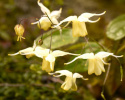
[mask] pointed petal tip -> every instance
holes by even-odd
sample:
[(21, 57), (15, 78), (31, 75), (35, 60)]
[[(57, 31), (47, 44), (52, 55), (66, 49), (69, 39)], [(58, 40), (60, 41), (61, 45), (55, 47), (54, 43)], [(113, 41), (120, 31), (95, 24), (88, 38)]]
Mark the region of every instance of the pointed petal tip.
[(81, 78), (84, 80), (90, 80), (87, 78)]
[(31, 23), (32, 26), (34, 23)]
[(105, 10), (103, 13), (100, 14), (103, 15), (107, 12)]
[(105, 63), (106, 65), (110, 65), (110, 63)]
[(21, 38), (25, 39), (27, 38), (23, 37)]
[(49, 75), (53, 75), (54, 76), (53, 74), (55, 73), (48, 73)]
[(106, 12), (107, 11), (104, 11), (104, 15)]
[(20, 54), (18, 52), (13, 54), (8, 54), (8, 56), (14, 56)]
[(100, 20), (100, 16), (97, 20), (98, 22)]
[(8, 54), (8, 56), (11, 56), (11, 54)]

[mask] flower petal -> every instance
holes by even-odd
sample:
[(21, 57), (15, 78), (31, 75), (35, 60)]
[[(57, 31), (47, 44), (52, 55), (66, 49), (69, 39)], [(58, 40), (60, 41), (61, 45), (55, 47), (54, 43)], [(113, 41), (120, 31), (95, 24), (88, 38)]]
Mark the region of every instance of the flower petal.
[(59, 24), (54, 27), (56, 27), (60, 25), (65, 22), (76, 20), (77, 20), (77, 16), (70, 16), (61, 21), (60, 22)]
[(83, 76), (78, 73), (74, 73), (73, 76), (74, 79), (79, 78), (81, 78), (85, 80), (88, 80), (88, 78), (83, 78)]
[(52, 17), (51, 20), (54, 25), (57, 25), (58, 24), (58, 20), (54, 17)]
[(88, 67), (88, 74), (91, 75), (92, 73), (96, 73), (94, 71), (95, 63), (95, 59), (89, 59), (88, 62), (89, 62)]
[(41, 3), (40, 4), (40, 0), (37, 1), (37, 2), (40, 7), (42, 12), (45, 14), (51, 15), (50, 14), (50, 10), (47, 8)]
[(22, 55), (35, 54), (33, 53), (33, 49), (34, 48), (31, 47), (21, 50), (18, 52), (14, 54), (9, 54), (10, 56), (14, 56), (19, 54)]
[(49, 17), (42, 17), (38, 20), (40, 21), (37, 21), (30, 24), (44, 24), (45, 22), (49, 22), (51, 21), (47, 18)]
[(86, 27), (85, 22), (76, 21), (72, 21), (72, 33), (73, 37), (81, 37), (79, 36), (83, 37), (87, 35), (88, 34), (87, 31)]
[(7, 54), (10, 56), (14, 56), (19, 54), (19, 52), (12, 54)]
[(48, 49), (44, 49), (40, 48), (42, 49), (38, 48), (35, 50), (35, 55), (42, 58), (43, 56), (47, 56), (48, 55), (50, 50)]
[(50, 62), (55, 62), (55, 57), (51, 54), (49, 54), (45, 59)]
[(40, 22), (38, 21), (31, 23), (33, 25), (34, 24), (38, 24)]
[(50, 62), (48, 61), (46, 61), (45, 57), (43, 57), (42, 68), (42, 70), (44, 70), (49, 73), (50, 72), (52, 71), (50, 67)]
[(95, 62), (94, 71), (96, 75), (101, 75), (102, 71), (99, 64), (97, 63), (97, 59)]
[(77, 78), (81, 78), (85, 80), (88, 80), (88, 78), (84, 79), (86, 78), (82, 78), (84, 77), (78, 73), (74, 73), (73, 76), (72, 86), (71, 89), (75, 91), (77, 90), (76, 79)]
[(90, 18), (94, 16), (100, 16), (105, 14), (106, 12), (105, 10), (104, 12), (99, 14), (93, 13), (84, 13), (79, 16), (80, 17), (86, 18)]
[(66, 90), (66, 91), (70, 89), (72, 85), (72, 77), (66, 77), (65, 81), (61, 86), (62, 89)]
[[(67, 70), (58, 70), (60, 71), (56, 71), (55, 73), (49, 73), (50, 75), (54, 75), (54, 78), (55, 77), (59, 77), (64, 75), (70, 77), (72, 77), (72, 72), (71, 72)], [(59, 73), (61, 75), (55, 75), (55, 74)]]
[(107, 57), (111, 55), (113, 56), (113, 53), (111, 53), (102, 51), (100, 52), (99, 52), (94, 56), (98, 57), (103, 58)]
[(65, 63), (65, 65), (69, 64), (73, 62), (78, 59), (91, 59), (95, 56), (94, 55), (93, 53), (88, 53), (81, 55), (75, 58), (71, 61), (67, 63)]
[(106, 11), (104, 11), (104, 12), (99, 14), (91, 13), (85, 13), (81, 14), (78, 18), (78, 20), (82, 22), (82, 21), (87, 22), (93, 22), (91, 23), (96, 22), (99, 20), (99, 19), (95, 21), (92, 21), (88, 19), (94, 16), (100, 16), (104, 14), (105, 14)]
[(42, 55), (42, 53), (45, 49), (39, 46), (38, 45), (35, 49), (34, 53), (37, 57), (44, 58), (42, 57), (46, 55)]
[(73, 79), (72, 84), (71, 90), (72, 89), (74, 91), (76, 91), (77, 90), (76, 79)]
[(54, 68), (55, 62), (50, 62), (50, 67), (51, 71), (54, 71)]
[(73, 76), (73, 78), (83, 78), (83, 76), (78, 73), (74, 73)]
[(77, 90), (76, 79), (77, 78), (83, 78), (83, 76), (78, 73), (74, 73), (73, 76), (72, 85), (71, 89), (75, 91)]
[(62, 11), (62, 8), (61, 8), (57, 11), (52, 11), (50, 15), (50, 16), (55, 18), (58, 19), (59, 18)]
[(99, 17), (98, 19), (93, 21), (89, 19), (85, 19), (79, 20), (82, 22), (86, 22), (95, 23), (99, 21), (100, 19)]
[(97, 58), (96, 61), (95, 67), (96, 66), (100, 67), (100, 69), (104, 72), (105, 72), (104, 65), (103, 61), (101, 59)]
[(78, 55), (80, 54), (75, 54), (71, 53), (58, 50), (56, 50), (51, 53), (54, 57), (56, 57), (67, 55)]

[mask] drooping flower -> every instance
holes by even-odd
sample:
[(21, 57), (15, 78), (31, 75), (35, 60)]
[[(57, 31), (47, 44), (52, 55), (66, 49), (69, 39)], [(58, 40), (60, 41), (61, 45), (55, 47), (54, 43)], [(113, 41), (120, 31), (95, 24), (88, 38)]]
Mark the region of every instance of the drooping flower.
[[(60, 71), (56, 71), (55, 73), (49, 73), (49, 74), (54, 76), (55, 77), (59, 77), (65, 75), (66, 77), (64, 82), (61, 86), (62, 89), (66, 90), (66, 91), (70, 89), (74, 91), (78, 90), (77, 89), (76, 80), (76, 78), (81, 78), (85, 80), (89, 80), (86, 78), (87, 79), (83, 78), (83, 76), (78, 73), (74, 73), (74, 74), (71, 72), (67, 70), (58, 70)], [(61, 75), (56, 75), (56, 74), (60, 74)]]
[(81, 55), (77, 57), (71, 61), (67, 63), (64, 64), (69, 64), (73, 62), (78, 59), (88, 59), (88, 73), (90, 76), (93, 72), (94, 73), (97, 75), (101, 75), (102, 72), (105, 72), (104, 65), (105, 64), (109, 64), (105, 62), (104, 59), (105, 58), (109, 56), (119, 57), (123, 57), (121, 56), (117, 56), (112, 53), (106, 52), (102, 52), (104, 51), (97, 53), (98, 54), (90, 53), (86, 53)]
[(34, 47), (29, 47), (25, 49), (21, 50), (16, 53), (12, 54), (7, 54), (10, 56), (14, 56), (19, 54), (22, 55), (26, 55), (26, 58), (29, 58), (35, 55), (36, 56), (41, 58), (44, 57), (39, 54), (46, 48), (42, 48), (41, 46), (36, 46), (35, 42), (33, 46)]
[[(51, 11), (47, 8), (41, 3), (40, 4), (40, 0), (37, 1), (37, 2), (41, 9), (41, 10), (44, 14), (40, 19), (40, 20), (30, 24), (37, 24), (39, 28), (46, 30), (48, 30), (51, 26), (53, 24), (58, 24), (58, 20), (57, 19), (59, 18), (62, 11), (61, 7), (57, 12), (57, 10), (50, 12)], [(57, 29), (61, 30), (60, 26), (59, 28), (58, 26)], [(49, 18), (48, 19), (48, 17), (49, 17)]]
[(43, 56), (42, 69), (43, 70), (44, 70), (49, 73), (49, 72), (54, 71), (54, 62), (55, 64), (56, 57), (68, 55), (78, 55), (80, 54), (75, 54), (71, 53), (58, 50), (53, 51), (53, 52), (48, 49), (42, 50), (45, 52), (41, 52), (41, 54), (39, 55)]
[(17, 24), (14, 28), (14, 29), (16, 33), (16, 35), (18, 35), (17, 41), (21, 41), (21, 39), (26, 39), (23, 37), (24, 29), (23, 25), (19, 24)]
[(100, 18), (96, 19), (98, 20), (93, 21), (88, 18), (90, 18), (94, 16), (100, 16), (106, 13), (104, 12), (99, 14), (91, 13), (84, 13), (79, 16), (80, 17), (74, 16), (70, 16), (61, 21), (60, 22), (57, 26), (56, 24), (55, 27), (57, 27), (63, 23), (66, 22), (70, 22), (68, 23), (72, 22), (72, 33), (73, 37), (81, 37), (79, 36), (83, 37), (87, 35), (88, 34), (87, 31), (86, 27), (85, 22), (95, 23), (95, 22), (99, 21)]

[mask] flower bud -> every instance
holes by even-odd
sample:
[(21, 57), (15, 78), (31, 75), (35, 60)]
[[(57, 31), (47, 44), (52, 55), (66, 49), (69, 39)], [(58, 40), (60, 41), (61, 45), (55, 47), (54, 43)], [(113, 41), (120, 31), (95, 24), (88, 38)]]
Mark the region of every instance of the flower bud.
[(23, 37), (24, 30), (24, 27), (20, 24), (17, 24), (14, 28), (14, 29), (16, 33), (16, 35), (18, 35), (17, 41), (21, 41), (21, 37), (22, 39), (26, 39)]

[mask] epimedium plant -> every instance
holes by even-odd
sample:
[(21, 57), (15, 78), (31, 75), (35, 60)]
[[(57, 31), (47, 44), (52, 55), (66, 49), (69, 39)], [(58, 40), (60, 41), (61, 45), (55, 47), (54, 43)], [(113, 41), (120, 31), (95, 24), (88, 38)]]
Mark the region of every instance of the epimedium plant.
[[(105, 14), (105, 10), (104, 12), (99, 14), (91, 13), (84, 13), (79, 16), (80, 17), (74, 16), (70, 16), (63, 20), (59, 22), (58, 23), (58, 18), (59, 18), (62, 11), (62, 8), (58, 9), (60, 10), (49, 12), (51, 11), (47, 8), (38, 0), (38, 2), (37, 2), (41, 9), (41, 10), (44, 14), (40, 19), (35, 22), (31, 23), (33, 24), (37, 24), (40, 29), (47, 30), (50, 28), (52, 28), (46, 35), (46, 33), (43, 34), (36, 39), (33, 44), (33, 47), (29, 47), (25, 49), (21, 50), (19, 50), (19, 52), (13, 54), (9, 54), (10, 56), (14, 56), (19, 54), (22, 55), (26, 55), (27, 58), (29, 58), (35, 55), (36, 56), (43, 59), (42, 65), (41, 69), (46, 71), (49, 75), (53, 75), (55, 77), (59, 77), (65, 75), (66, 77), (65, 81), (64, 82), (61, 87), (63, 89), (67, 91), (71, 89), (72, 90), (77, 91), (76, 78), (81, 78), (85, 80), (87, 80), (87, 78), (83, 78), (83, 76), (75, 71), (76, 67), (73, 72), (66, 70), (60, 70), (53, 72), (54, 70), (54, 65), (56, 62), (56, 57), (68, 55), (71, 55), (78, 56), (68, 63), (64, 63), (67, 64), (69, 64), (78, 59), (89, 59), (87, 60), (88, 66), (88, 74), (90, 75), (94, 73), (96, 74), (94, 75), (101, 75), (103, 71), (104, 73), (105, 71), (104, 64), (110, 66), (110, 60), (109, 62), (106, 58), (109, 56), (112, 56), (116, 58), (119, 61), (117, 57), (123, 57), (121, 56), (117, 56), (112, 53), (108, 52), (104, 50), (97, 53), (93, 52), (93, 48), (89, 43), (87, 35), (89, 34), (87, 31), (85, 23), (86, 22), (94, 23), (99, 21), (100, 18), (99, 18), (95, 21), (88, 19), (94, 16), (101, 16)], [(53, 50), (65, 44), (74, 43), (70, 41), (72, 41), (76, 42), (78, 39), (78, 37), (82, 37), (85, 39), (86, 43), (82, 48), (86, 46), (86, 44), (89, 45), (90, 52), (83, 53), (81, 50), (80, 54), (77, 54), (66, 52), (59, 50)], [(24, 27), (20, 24), (19, 24), (17, 25), (16, 25), (14, 29), (15, 29), (16, 35), (18, 35), (17, 41), (21, 40), (22, 39), (20, 38), (25, 39), (23, 36), (24, 31)], [(66, 29), (65, 29), (70, 22), (72, 22), (72, 32), (71, 29), (67, 29), (67, 33), (66, 31), (65, 33)], [(61, 36), (61, 38), (55, 35), (58, 29)], [(54, 44), (53, 43), (53, 41), (57, 41), (59, 40), (62, 42), (58, 44)], [(62, 26), (60, 25), (65, 22), (69, 22), (66, 25)], [(63, 37), (63, 33), (64, 34), (70, 35), (66, 37)], [(102, 96), (105, 100), (105, 98), (103, 94), (104, 91), (102, 91)], [(49, 34), (50, 36), (49, 40), (47, 36), (47, 34)], [(46, 46), (45, 42), (45, 40), (48, 44)], [(68, 41), (65, 42), (66, 39), (70, 40), (67, 42)], [(121, 74), (122, 72), (122, 67), (121, 69)], [(77, 67), (77, 64), (74, 66)], [(54, 47), (53, 45), (54, 45), (56, 46)], [(66, 38), (69, 37), (71, 38)], [(61, 75), (56, 75), (59, 74)]]

